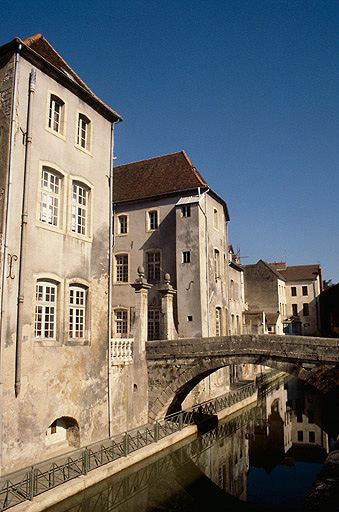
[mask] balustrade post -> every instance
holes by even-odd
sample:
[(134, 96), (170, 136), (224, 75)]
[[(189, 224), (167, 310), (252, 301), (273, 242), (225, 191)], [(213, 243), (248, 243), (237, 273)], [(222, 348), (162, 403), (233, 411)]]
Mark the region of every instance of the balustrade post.
[(124, 446), (124, 453), (126, 457), (127, 457), (127, 456), (129, 452), (129, 436), (127, 431), (124, 436), (123, 442)]
[(183, 426), (183, 414), (182, 410), (179, 414), (179, 429), (182, 430)]
[(88, 473), (89, 469), (89, 452), (86, 446), (83, 452), (83, 474), (85, 475)]
[(157, 420), (154, 425), (154, 438), (155, 442), (158, 442), (159, 438), (159, 424)]
[(162, 295), (161, 301), (161, 305), (163, 317), (162, 334), (162, 339), (177, 339), (178, 335), (175, 326), (173, 312), (173, 298), (176, 292), (170, 284), (170, 274), (165, 272), (164, 279), (164, 283), (159, 290)]
[(32, 501), (34, 497), (35, 478), (35, 471), (34, 466), (32, 466), (29, 475), (29, 497), (30, 501)]

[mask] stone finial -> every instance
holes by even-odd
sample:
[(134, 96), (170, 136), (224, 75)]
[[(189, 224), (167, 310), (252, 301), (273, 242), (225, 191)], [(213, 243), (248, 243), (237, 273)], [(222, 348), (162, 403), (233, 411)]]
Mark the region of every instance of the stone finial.
[(174, 294), (176, 293), (176, 289), (175, 291), (170, 283), (170, 275), (169, 273), (165, 273), (164, 276), (164, 283), (159, 290), (159, 292), (164, 293), (169, 293)]
[(169, 273), (165, 273), (164, 278), (164, 280), (166, 284), (170, 284), (170, 275)]
[(141, 265), (139, 265), (137, 270), (138, 276), (135, 281), (132, 285), (135, 289), (135, 290), (139, 290), (141, 287), (146, 289), (147, 288), (151, 288), (151, 284), (150, 286), (145, 278), (145, 270), (143, 266)]

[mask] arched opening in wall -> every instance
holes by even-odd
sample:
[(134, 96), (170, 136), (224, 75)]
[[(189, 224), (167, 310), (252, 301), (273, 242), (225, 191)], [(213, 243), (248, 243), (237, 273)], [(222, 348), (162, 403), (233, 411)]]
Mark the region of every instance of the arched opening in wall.
[(46, 431), (46, 445), (49, 446), (61, 448), (64, 447), (80, 447), (80, 431), (78, 422), (73, 418), (64, 416), (54, 420), (49, 426)]

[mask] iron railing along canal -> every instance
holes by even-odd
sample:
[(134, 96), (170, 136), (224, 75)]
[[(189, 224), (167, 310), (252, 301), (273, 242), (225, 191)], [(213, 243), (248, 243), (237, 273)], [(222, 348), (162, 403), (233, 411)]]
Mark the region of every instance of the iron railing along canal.
[(255, 393), (257, 388), (255, 383), (251, 383), (220, 397), (204, 402), (184, 411), (180, 411), (158, 420), (153, 424), (149, 424), (72, 451), (0, 477), (0, 512), (27, 500), (31, 500), (35, 497), (66, 482), (78, 477), (104, 465), (129, 454), (141, 448), (154, 443), (194, 423), (193, 414), (198, 411), (207, 414), (215, 414), (222, 410), (242, 401)]

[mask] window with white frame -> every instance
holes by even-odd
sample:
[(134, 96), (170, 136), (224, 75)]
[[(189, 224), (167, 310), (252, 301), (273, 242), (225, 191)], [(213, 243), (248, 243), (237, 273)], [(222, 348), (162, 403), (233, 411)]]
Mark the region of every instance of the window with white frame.
[(86, 334), (86, 302), (87, 288), (77, 285), (70, 285), (69, 290), (69, 321), (68, 328), (69, 338), (76, 339), (84, 339)]
[(214, 275), (215, 279), (221, 278), (220, 277), (220, 253), (218, 249), (214, 249)]
[(49, 109), (48, 122), (48, 127), (55, 132), (62, 134), (63, 132), (63, 128), (64, 106), (64, 102), (59, 98), (53, 94), (51, 94), (50, 99)]
[(127, 215), (119, 215), (118, 218), (118, 230), (119, 234), (127, 234), (128, 232), (128, 219)]
[(158, 211), (156, 210), (152, 210), (148, 212), (148, 230), (151, 231), (157, 230), (159, 226)]
[(119, 283), (127, 283), (128, 281), (128, 254), (120, 254), (115, 256), (115, 281)]
[(56, 339), (56, 318), (57, 296), (57, 285), (50, 282), (41, 280), (37, 282), (36, 287), (35, 319), (34, 330), (34, 334), (35, 338), (44, 339)]
[(150, 281), (156, 281), (154, 282), (160, 281), (161, 275), (161, 255), (160, 251), (155, 250), (157, 251), (150, 251), (146, 253), (146, 261), (147, 275), (147, 279)]
[(60, 205), (61, 189), (61, 178), (54, 170), (44, 166), (42, 170), (41, 180), (40, 207), (39, 220), (44, 223), (55, 226), (59, 226)]
[(160, 337), (160, 311), (156, 309), (149, 309), (148, 312), (148, 340), (152, 340), (159, 339)]
[(221, 308), (219, 307), (216, 308), (215, 317), (215, 322), (216, 332), (216, 336), (221, 336)]
[(72, 186), (72, 199), (71, 222), (71, 228), (72, 232), (82, 235), (87, 235), (88, 229), (88, 206), (89, 192), (88, 188), (84, 185), (80, 183), (73, 181)]
[(79, 114), (78, 120), (77, 135), (77, 144), (82, 148), (87, 150), (88, 152), (90, 149), (90, 121), (87, 116), (83, 114)]
[(115, 309), (114, 312), (114, 336), (121, 338), (127, 337), (128, 335), (128, 313), (127, 309)]

